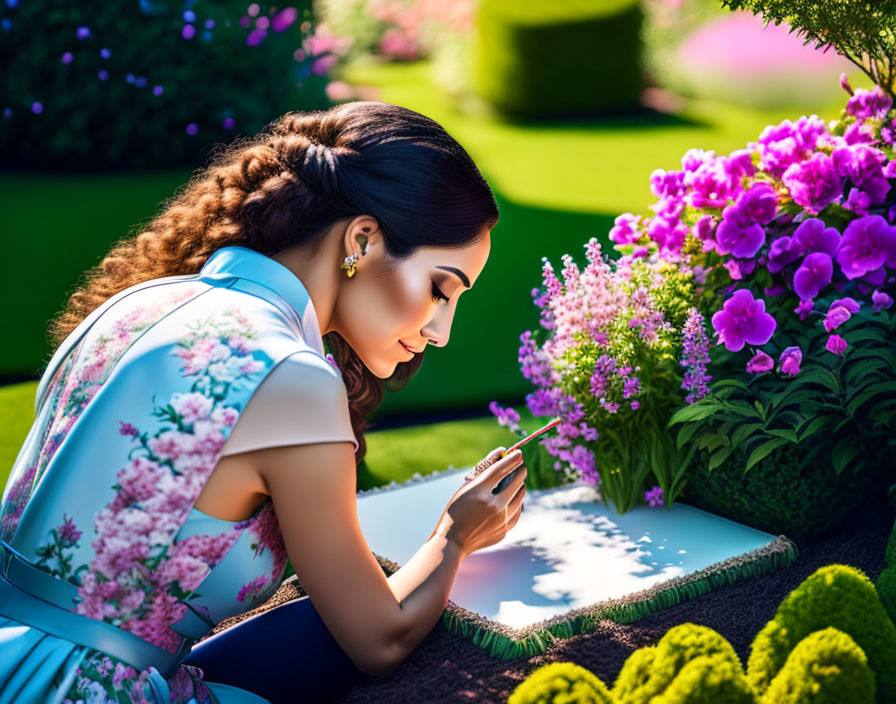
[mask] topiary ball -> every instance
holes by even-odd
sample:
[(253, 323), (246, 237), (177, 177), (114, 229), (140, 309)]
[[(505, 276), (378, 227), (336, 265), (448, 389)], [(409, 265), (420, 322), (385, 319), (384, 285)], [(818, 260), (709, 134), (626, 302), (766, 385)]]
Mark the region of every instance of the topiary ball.
[(880, 575), (875, 585), (879, 598), (891, 620), (896, 624), (896, 566), (891, 566), (884, 569)]
[(700, 656), (686, 663), (663, 694), (644, 701), (653, 704), (755, 704), (755, 694), (746, 679), (740, 663), (732, 660), (727, 654), (719, 653), (709, 656)]
[(589, 670), (570, 662), (547, 664), (536, 670), (517, 686), (508, 699), (506, 704), (615, 704), (606, 685)]
[[(618, 704), (641, 704), (665, 693), (690, 662), (700, 658), (718, 658), (712, 662), (728, 661), (743, 676), (741, 663), (731, 644), (720, 634), (711, 628), (691, 623), (684, 623), (670, 629), (655, 646), (648, 646), (632, 653), (626, 661), (613, 686), (612, 694)], [(675, 691), (681, 691), (692, 678), (700, 679), (699, 674), (691, 674)], [(703, 672), (701, 668), (688, 671), (695, 673)], [(733, 684), (732, 691), (737, 690), (739, 685)]]
[(784, 666), (771, 683), (761, 699), (761, 704), (801, 704), (808, 702), (815, 704), (874, 704), (876, 694), (875, 675), (869, 666), (865, 653), (849, 635), (835, 628), (829, 627), (812, 633), (801, 640), (790, 654)]
[(808, 577), (781, 602), (774, 617), (757, 635), (752, 643), (747, 665), (747, 679), (758, 694), (764, 695), (771, 683), (782, 669), (791, 653), (802, 640), (813, 632), (833, 627), (851, 636), (866, 655), (869, 665), (876, 675), (876, 683), (881, 702), (896, 702), (896, 628), (889, 618), (872, 583), (860, 569), (844, 564), (830, 564), (822, 567)]

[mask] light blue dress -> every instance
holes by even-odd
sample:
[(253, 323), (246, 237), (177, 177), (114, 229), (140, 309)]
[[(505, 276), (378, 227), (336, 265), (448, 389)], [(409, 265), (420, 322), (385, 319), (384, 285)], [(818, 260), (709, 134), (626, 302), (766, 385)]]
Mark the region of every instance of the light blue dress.
[(306, 288), (290, 270), (268, 256), (244, 247), (230, 246), (215, 251), (198, 274), (158, 278), (123, 290), (94, 311), (60, 344), (38, 386), (33, 425), (18, 455), (0, 505), (2, 572), (0, 595), (0, 704), (39, 702), (255, 703), (268, 701), (242, 689), (202, 680), (201, 670), (180, 663), (193, 645), (223, 619), (254, 608), (272, 595), (283, 581), (288, 558), (270, 498), (243, 521), (227, 521), (201, 512), (193, 505), (221, 455), (227, 438), (260, 382), (283, 360), (299, 361), (342, 382), (341, 373), (325, 355), (316, 315)]

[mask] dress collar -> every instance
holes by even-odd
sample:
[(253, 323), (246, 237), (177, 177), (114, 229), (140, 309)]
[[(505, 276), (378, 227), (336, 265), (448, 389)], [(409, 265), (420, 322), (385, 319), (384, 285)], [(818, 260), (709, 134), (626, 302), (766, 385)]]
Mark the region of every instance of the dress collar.
[(295, 312), (301, 323), (305, 341), (324, 357), (323, 342), (318, 319), (310, 295), (301, 280), (289, 269), (269, 256), (243, 246), (233, 245), (220, 248), (211, 255), (200, 271), (200, 276), (216, 274), (228, 274), (253, 281), (273, 291), (286, 301)]

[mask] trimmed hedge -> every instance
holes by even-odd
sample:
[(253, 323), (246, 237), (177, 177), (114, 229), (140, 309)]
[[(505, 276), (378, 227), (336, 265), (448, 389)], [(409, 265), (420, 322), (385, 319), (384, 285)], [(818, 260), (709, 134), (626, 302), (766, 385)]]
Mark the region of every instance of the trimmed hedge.
[(762, 699), (762, 704), (802, 704), (809, 701), (815, 704), (874, 704), (876, 695), (875, 677), (864, 652), (849, 635), (833, 627), (829, 627), (812, 633), (801, 640), (787, 658), (784, 666), (774, 679)]
[(864, 652), (869, 665), (875, 674), (879, 702), (896, 703), (896, 627), (889, 619), (872, 583), (860, 569), (848, 565), (833, 564), (824, 566), (808, 577), (781, 602), (773, 618), (757, 635), (752, 643), (747, 665), (747, 678), (758, 694), (764, 695), (777, 675), (782, 671), (791, 653), (804, 638), (814, 632), (832, 627), (849, 635)]
[(884, 467), (878, 472), (864, 471), (854, 476), (850, 470), (837, 475), (831, 462), (831, 455), (836, 438), (817, 437), (811, 449), (798, 444), (788, 443), (777, 448), (745, 472), (747, 458), (738, 447), (720, 466), (712, 470), (707, 470), (708, 454), (700, 451), (686, 471), (687, 482), (678, 498), (683, 502), (776, 535), (782, 534), (797, 542), (820, 537), (835, 528), (856, 509), (867, 496), (877, 491), (887, 491), (883, 483), (890, 478)]
[(642, 45), (640, 40), (643, 12), (638, 0), (480, 0), (476, 18), (474, 49), (474, 91), (500, 112), (512, 117), (555, 117), (597, 115), (635, 106), (644, 86), (641, 68)]
[(614, 701), (604, 683), (590, 671), (573, 663), (565, 662), (547, 664), (537, 669), (519, 684), (507, 700), (507, 704), (557, 704), (563, 702), (581, 704), (614, 704)]
[(879, 576), (875, 586), (879, 597), (891, 620), (896, 624), (896, 524), (895, 522), (888, 541), (886, 549), (885, 558), (887, 566)]

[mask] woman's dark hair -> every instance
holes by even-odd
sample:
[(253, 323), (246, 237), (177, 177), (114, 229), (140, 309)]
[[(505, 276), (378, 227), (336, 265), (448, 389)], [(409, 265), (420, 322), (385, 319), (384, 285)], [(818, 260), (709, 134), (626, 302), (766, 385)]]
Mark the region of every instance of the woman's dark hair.
[[(398, 259), (409, 257), (421, 246), (462, 248), (480, 239), (497, 223), (499, 215), (493, 192), (465, 150), (434, 120), (401, 106), (373, 101), (357, 101), (340, 104), (324, 111), (290, 112), (272, 122), (254, 137), (242, 137), (214, 152), (207, 167), (196, 172), (176, 194), (162, 203), (160, 212), (130, 236), (115, 244), (99, 264), (83, 274), (84, 283), (72, 292), (63, 311), (50, 324), (49, 333), (56, 346), (93, 310), (121, 290), (153, 278), (198, 272), (216, 249), (236, 244), (270, 256), (293, 245), (308, 243), (316, 251), (334, 221), (366, 213), (378, 219), (387, 253)], [(371, 373), (338, 332), (325, 334), (325, 344), (334, 356), (347, 386), (351, 423), (359, 444), (355, 462), (360, 462), (367, 450), (363, 434), (368, 414), (383, 400), (383, 381)], [(423, 352), (399, 365), (385, 384), (390, 389), (402, 388), (420, 367)]]

